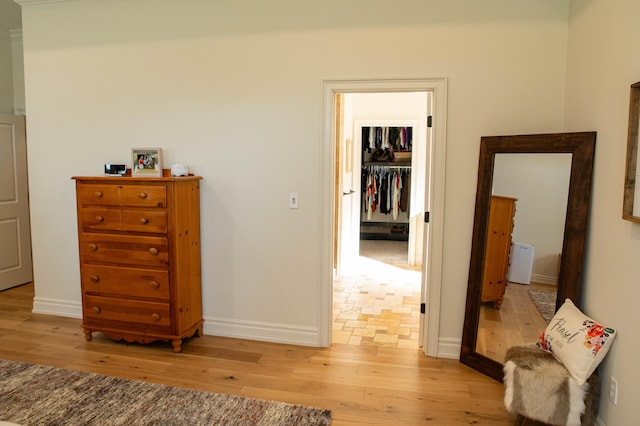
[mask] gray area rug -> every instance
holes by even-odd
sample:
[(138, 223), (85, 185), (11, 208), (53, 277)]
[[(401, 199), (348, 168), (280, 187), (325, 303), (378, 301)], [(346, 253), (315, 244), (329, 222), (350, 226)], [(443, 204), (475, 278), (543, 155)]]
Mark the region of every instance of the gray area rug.
[(332, 412), (323, 409), (180, 388), (46, 366), (14, 361), (0, 360), (0, 420), (27, 425), (219, 425), (330, 425)]
[(555, 314), (556, 292), (548, 292), (533, 290), (529, 290), (529, 295), (537, 309), (540, 313), (547, 323), (549, 323)]

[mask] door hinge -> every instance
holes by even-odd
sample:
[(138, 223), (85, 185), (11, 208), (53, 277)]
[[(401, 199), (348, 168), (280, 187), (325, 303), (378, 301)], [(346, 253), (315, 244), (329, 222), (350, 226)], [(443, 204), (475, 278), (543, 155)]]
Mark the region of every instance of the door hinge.
[(424, 222), (427, 223), (431, 222), (430, 221), (430, 212), (425, 212), (424, 218)]
[(430, 114), (427, 118), (427, 127), (430, 128), (431, 128), (433, 123), (432, 122), (432, 117)]
[(425, 303), (421, 303), (420, 308), (420, 312), (421, 314), (425, 314), (426, 310), (426, 305)]

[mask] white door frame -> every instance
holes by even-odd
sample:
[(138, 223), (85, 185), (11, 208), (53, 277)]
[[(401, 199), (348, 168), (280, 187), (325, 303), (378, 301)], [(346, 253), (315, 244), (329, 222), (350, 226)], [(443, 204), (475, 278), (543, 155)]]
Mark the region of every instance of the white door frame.
[(335, 93), (431, 92), (434, 106), (433, 117), (433, 129), (432, 166), (429, 171), (430, 175), (429, 186), (426, 190), (430, 195), (426, 202), (430, 217), (428, 237), (425, 241), (424, 253), (429, 255), (423, 262), (423, 289), (426, 289), (426, 301), (426, 313), (423, 317), (421, 327), (426, 330), (421, 345), (425, 354), (431, 356), (438, 356), (443, 248), (446, 143), (447, 78), (430, 78), (426, 79), (394, 80), (328, 80), (323, 82), (323, 123), (321, 216), (321, 264), (319, 294), (319, 345), (325, 347), (331, 346), (333, 297), (333, 253), (335, 194), (335, 114)]

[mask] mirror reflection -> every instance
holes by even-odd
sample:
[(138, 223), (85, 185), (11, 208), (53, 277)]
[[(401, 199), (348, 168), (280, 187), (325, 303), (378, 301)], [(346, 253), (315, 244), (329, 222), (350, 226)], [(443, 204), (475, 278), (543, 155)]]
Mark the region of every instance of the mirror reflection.
[(567, 153), (547, 153), (537, 154), (502, 153), (495, 155), (486, 243), (480, 312), (476, 349), (478, 353), (501, 363), (508, 348), (512, 346), (535, 341), (555, 311), (558, 279), (560, 267), (571, 170), (572, 155)]
[[(557, 290), (554, 312), (567, 297), (579, 305), (584, 264), (583, 257), (587, 231), (596, 132), (565, 133), (482, 137), (480, 143), (478, 176), (467, 293), (460, 356), (461, 362), (501, 382), (503, 375), (503, 353), (512, 345), (535, 341), (547, 322), (534, 324), (528, 315), (536, 317), (539, 308), (532, 308), (530, 289)], [(518, 248), (531, 247), (534, 251), (530, 274), (525, 267), (525, 279), (510, 277), (514, 284), (507, 284), (508, 262), (507, 258), (512, 240), (519, 244)], [(491, 204), (494, 199), (505, 200), (513, 207), (500, 217), (508, 226), (490, 231)], [(535, 156), (544, 157), (545, 164), (530, 165), (528, 159)], [(499, 259), (495, 263), (487, 264), (485, 260), (492, 257)], [(555, 244), (556, 238), (561, 239), (561, 251)], [(570, 172), (563, 166), (557, 163), (570, 163)], [(556, 235), (546, 230), (557, 228)], [(550, 214), (557, 210), (565, 214)], [(529, 284), (519, 283), (529, 278)], [(564, 187), (564, 191), (555, 191), (559, 187)], [(515, 290), (521, 290), (519, 295), (515, 295)]]

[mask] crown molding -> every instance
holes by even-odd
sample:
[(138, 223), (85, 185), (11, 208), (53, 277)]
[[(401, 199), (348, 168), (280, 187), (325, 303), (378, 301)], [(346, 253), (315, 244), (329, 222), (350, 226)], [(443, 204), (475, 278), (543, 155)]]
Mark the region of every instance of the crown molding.
[(16, 3), (21, 6), (31, 5), (35, 4), (39, 4), (54, 3), (61, 2), (76, 1), (74, 0), (12, 0)]

